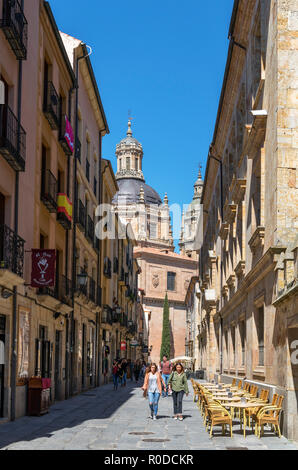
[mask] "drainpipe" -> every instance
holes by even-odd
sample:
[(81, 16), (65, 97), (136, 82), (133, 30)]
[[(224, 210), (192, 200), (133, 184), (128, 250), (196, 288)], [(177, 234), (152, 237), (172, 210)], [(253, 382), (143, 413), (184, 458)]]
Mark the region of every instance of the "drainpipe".
[[(97, 310), (96, 319), (96, 340), (95, 355), (96, 360), (95, 367), (95, 386), (100, 386), (100, 354), (101, 348), (99, 344), (99, 334), (100, 318), (100, 314)], [(99, 206), (101, 205), (102, 195), (101, 193), (102, 189), (101, 163), (102, 159), (102, 130), (99, 133), (99, 159), (98, 182), (98, 200)], [(102, 241), (103, 240), (99, 239), (99, 247), (97, 259), (97, 292), (99, 291), (101, 284), (101, 255)]]
[[(16, 380), (17, 358), (17, 286), (13, 286), (13, 297), (12, 301), (13, 305), (12, 316), (12, 341), (11, 350), (12, 354), (11, 359), (11, 421), (15, 420), (16, 391)], [(22, 88), (22, 60), (18, 60), (18, 99), (17, 106), (18, 128), (18, 132), (17, 151), (20, 152), (20, 138), (19, 140), (21, 122)], [(15, 237), (18, 233), (18, 223), (19, 201), (19, 173), (17, 170), (15, 177), (15, 190), (14, 213), (14, 223)], [(14, 263), (16, 268), (17, 256), (17, 247), (16, 240), (15, 238), (14, 247)], [(21, 8), (24, 9), (24, 0), (21, 0)]]
[[(67, 342), (66, 346), (65, 361), (65, 371), (66, 381), (65, 396), (66, 400), (69, 396), (69, 346), (70, 342), (69, 333), (69, 321), (67, 318), (66, 338), (66, 342)], [(66, 278), (68, 278), (68, 274), (69, 264), (68, 262), (69, 258), (69, 232), (67, 229), (66, 233), (65, 248), (65, 268)], [(70, 196), (70, 157), (67, 157), (67, 187), (66, 189), (68, 197)], [(68, 118), (71, 123), (71, 106), (72, 94), (75, 88), (71, 88), (69, 91), (68, 100)]]
[[(71, 314), (71, 326), (70, 330), (71, 346), (70, 377), (71, 377), (70, 383), (71, 387), (71, 396), (73, 393), (73, 361), (74, 331), (74, 296), (76, 284), (76, 260), (75, 256), (76, 230), (77, 206), (77, 182), (76, 175), (77, 177), (78, 141), (78, 102), (79, 82), (78, 84), (79, 76), (79, 61), (87, 57), (91, 52), (88, 54), (83, 55), (76, 58), (75, 73), (75, 88), (76, 92), (75, 101), (75, 146), (74, 161), (73, 184), (73, 233), (72, 244), (73, 242), (72, 251), (72, 300), (73, 310)], [(79, 45), (84, 46), (84, 42)]]

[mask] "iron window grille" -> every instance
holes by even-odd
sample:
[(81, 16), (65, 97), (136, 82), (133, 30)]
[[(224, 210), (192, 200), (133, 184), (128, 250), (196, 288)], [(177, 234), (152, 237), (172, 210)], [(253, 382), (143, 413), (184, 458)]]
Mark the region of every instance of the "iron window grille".
[(88, 159), (86, 157), (86, 177), (89, 182), (90, 180), (90, 163)]
[(104, 262), (104, 273), (105, 277), (110, 278), (111, 278), (111, 260), (107, 257), (105, 257)]
[(94, 223), (90, 216), (88, 214), (87, 219), (87, 231), (86, 235), (90, 242), (93, 243), (94, 239)]
[(25, 241), (20, 237), (11, 229), (5, 225), (0, 225), (0, 269), (7, 269), (21, 277), (23, 277), (24, 261), (24, 247)]
[(0, 25), (17, 59), (22, 60), (26, 60), (27, 56), (28, 25), (27, 21), (22, 8), (18, 0), (3, 0), (3, 16), (1, 21), (0, 19)]
[(47, 169), (42, 171), (41, 176), (41, 199), (44, 204), (47, 208), (49, 212), (57, 212), (57, 180), (50, 170)]
[(10, 165), (15, 171), (25, 171), (26, 144), (26, 133), (15, 115), (7, 104), (0, 104), (0, 152)]
[(53, 84), (50, 80), (45, 85), (46, 87), (44, 103), (44, 113), (50, 125), (53, 130), (59, 130), (60, 120), (60, 102), (59, 97)]
[(85, 231), (86, 223), (86, 209), (81, 200), (79, 200), (78, 207), (78, 218), (77, 222), (82, 231)]

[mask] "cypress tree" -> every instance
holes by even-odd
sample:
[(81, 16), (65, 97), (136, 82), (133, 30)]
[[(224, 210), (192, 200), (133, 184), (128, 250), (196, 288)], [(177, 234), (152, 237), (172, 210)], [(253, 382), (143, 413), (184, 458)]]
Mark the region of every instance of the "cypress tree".
[(169, 307), (167, 293), (166, 293), (164, 302), (163, 313), (163, 321), (162, 336), (162, 340), (160, 352), (160, 359), (162, 362), (163, 356), (167, 356), (169, 360), (170, 358), (170, 346), (171, 348), (170, 341), (171, 341), (170, 336), (170, 332), (169, 311)]

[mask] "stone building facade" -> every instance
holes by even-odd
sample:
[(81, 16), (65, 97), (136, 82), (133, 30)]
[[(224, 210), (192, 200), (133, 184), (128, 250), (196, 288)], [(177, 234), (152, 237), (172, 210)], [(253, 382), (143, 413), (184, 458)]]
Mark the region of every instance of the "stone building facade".
[(295, 239), (298, 225), (297, 216), (298, 199), (297, 180), (297, 91), (298, 65), (297, 56), (298, 6), (295, 0), (240, 0), (235, 2), (229, 32), (230, 43), (224, 80), (213, 138), (208, 157), (202, 200), (204, 208), (204, 239), (200, 254), (200, 287), (202, 292), (200, 306), (202, 319), (197, 339), (206, 375), (210, 379), (220, 375), (222, 380), (230, 382), (234, 376), (270, 389), (270, 399), (274, 392), (284, 395), (283, 432), (289, 438), (297, 439), (297, 365), (290, 360), (296, 354), (290, 349), (296, 347), (298, 304), (296, 287), (297, 271)]
[[(60, 33), (48, 2), (41, 0), (18, 2), (0, 0), (0, 279), (0, 419), (14, 419), (28, 412), (28, 380), (34, 376), (50, 379), (50, 389), (47, 396), (51, 403), (103, 383), (104, 371), (107, 351), (104, 347), (105, 327), (103, 300), (111, 310), (107, 323), (116, 331), (108, 338), (111, 357), (120, 349), (120, 333), (132, 339), (126, 319), (122, 321), (120, 313), (137, 310), (137, 283), (138, 267), (132, 256), (132, 247), (128, 258), (130, 273), (126, 283), (131, 297), (121, 302), (121, 312), (117, 312), (113, 300), (120, 285), (120, 271), (114, 273), (115, 292), (106, 288), (106, 266), (102, 248), (102, 237), (95, 233), (97, 223), (96, 210), (102, 199), (110, 201), (118, 189), (112, 167), (104, 174), (106, 162), (101, 157), (102, 138), (109, 130), (92, 66), (86, 45), (70, 36)], [(54, 279), (53, 285), (33, 287), (31, 281), (32, 249), (44, 251), (49, 249), (55, 252)], [(131, 245), (129, 232), (125, 232), (124, 245)], [(106, 248), (106, 256), (110, 256), (110, 247)], [(118, 340), (116, 334), (117, 325), (119, 330)]]
[(163, 202), (155, 190), (146, 184), (142, 170), (143, 152), (143, 147), (132, 135), (131, 124), (129, 120), (126, 137), (116, 146), (117, 166), (116, 178), (119, 188), (113, 200), (116, 213), (124, 224), (130, 224), (133, 230), (136, 246), (134, 250), (134, 256), (138, 261), (141, 272), (138, 285), (139, 293), (138, 320), (143, 327), (141, 344), (143, 344), (143, 356), (145, 360), (159, 361), (162, 332), (163, 306), (166, 291), (168, 296), (170, 311), (170, 320), (172, 332), (172, 346), (171, 355), (185, 355), (185, 317), (186, 313), (184, 299), (190, 278), (196, 273), (197, 265), (196, 261), (185, 256), (174, 253), (174, 249), (169, 204), (166, 193)]

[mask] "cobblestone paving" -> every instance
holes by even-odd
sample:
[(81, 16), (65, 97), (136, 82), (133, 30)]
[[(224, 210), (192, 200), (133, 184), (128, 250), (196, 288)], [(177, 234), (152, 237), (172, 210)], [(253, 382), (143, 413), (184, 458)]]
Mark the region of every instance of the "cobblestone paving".
[[(154, 421), (148, 418), (149, 414), (148, 401), (143, 398), (141, 388), (129, 380), (127, 387), (114, 392), (111, 384), (94, 389), (65, 401), (59, 402), (52, 406), (49, 413), (40, 417), (22, 417), (13, 422), (0, 424), (0, 449), (61, 450), (94, 450), (98, 449), (117, 450), (147, 449), (152, 450), (197, 450), (227, 449), (228, 447), (266, 450), (270, 449), (283, 450), (298, 450), (298, 445), (290, 442), (283, 437), (280, 439), (267, 430), (265, 437), (257, 439), (249, 429), (245, 440), (238, 425), (233, 427), (234, 437), (221, 436), (221, 427), (216, 428), (214, 437), (210, 438), (205, 429), (198, 408), (194, 402), (192, 393), (184, 398), (183, 407), (185, 419), (181, 422), (172, 419), (172, 397), (160, 399), (158, 420)], [(166, 439), (164, 442), (147, 442), (143, 439)], [(149, 434), (131, 434), (133, 433), (151, 433)]]

